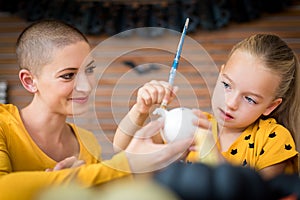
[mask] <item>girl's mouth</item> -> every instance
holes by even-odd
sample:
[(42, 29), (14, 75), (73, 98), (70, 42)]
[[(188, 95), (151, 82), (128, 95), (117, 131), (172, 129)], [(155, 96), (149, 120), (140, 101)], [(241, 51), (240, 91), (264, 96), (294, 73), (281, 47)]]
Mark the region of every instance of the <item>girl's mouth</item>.
[(227, 120), (231, 120), (235, 118), (229, 113), (224, 111), (225, 110), (219, 109), (221, 113), (222, 118), (227, 121)]

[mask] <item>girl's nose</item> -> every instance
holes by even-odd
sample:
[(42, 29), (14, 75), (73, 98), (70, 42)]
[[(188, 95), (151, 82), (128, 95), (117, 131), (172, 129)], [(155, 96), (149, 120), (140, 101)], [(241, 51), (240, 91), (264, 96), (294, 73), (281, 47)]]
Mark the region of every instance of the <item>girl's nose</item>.
[(231, 110), (237, 110), (239, 105), (239, 97), (237, 93), (232, 92), (228, 94), (227, 93), (225, 100), (227, 108)]

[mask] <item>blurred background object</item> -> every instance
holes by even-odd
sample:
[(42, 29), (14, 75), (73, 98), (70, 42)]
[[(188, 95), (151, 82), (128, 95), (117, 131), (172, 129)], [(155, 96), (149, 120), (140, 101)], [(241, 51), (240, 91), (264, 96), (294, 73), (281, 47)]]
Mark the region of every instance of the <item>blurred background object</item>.
[(98, 34), (105, 33), (109, 35), (113, 35), (128, 30), (139, 27), (162, 27), (178, 31), (181, 31), (184, 22), (187, 17), (191, 18), (189, 32), (194, 32), (199, 28), (207, 30), (214, 30), (226, 26), (230, 21), (241, 22), (251, 21), (258, 18), (265, 13), (269, 13), (280, 12), (292, 4), (292, 0), (242, 0), (167, 0), (155, 1), (145, 0), (51, 0), (11, 0), (13, 1), (0, 0), (0, 7), (1, 11), (6, 11), (17, 15), (28, 21), (34, 21), (45, 18), (53, 18), (60, 19), (76, 26), (83, 32), (87, 34)]
[(7, 101), (6, 102), (7, 92), (7, 82), (3, 81), (1, 81), (0, 84), (0, 103), (6, 103)]

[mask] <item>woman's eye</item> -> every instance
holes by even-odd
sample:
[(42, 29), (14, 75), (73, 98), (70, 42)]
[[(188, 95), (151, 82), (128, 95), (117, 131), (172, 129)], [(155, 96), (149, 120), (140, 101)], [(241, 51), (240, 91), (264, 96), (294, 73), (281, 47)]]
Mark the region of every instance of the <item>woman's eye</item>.
[(251, 98), (246, 96), (245, 98), (248, 103), (253, 104), (257, 104), (257, 102)]
[(94, 71), (96, 67), (97, 66), (92, 65), (94, 66), (91, 66), (87, 68), (86, 69), (85, 71), (87, 74), (91, 74), (95, 72)]
[(75, 74), (76, 73), (70, 73), (62, 75), (60, 77), (66, 80), (69, 80), (74, 78)]

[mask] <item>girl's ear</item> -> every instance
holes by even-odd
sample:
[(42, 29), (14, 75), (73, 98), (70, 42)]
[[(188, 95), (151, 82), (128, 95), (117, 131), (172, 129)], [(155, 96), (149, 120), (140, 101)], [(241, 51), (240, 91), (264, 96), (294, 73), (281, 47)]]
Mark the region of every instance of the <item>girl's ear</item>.
[(265, 116), (267, 116), (274, 110), (282, 103), (282, 98), (277, 98), (279, 99), (274, 100), (267, 108), (263, 114)]
[(19, 78), (23, 86), (27, 91), (31, 93), (35, 93), (37, 92), (37, 88), (35, 83), (33, 74), (30, 71), (26, 69), (21, 69), (19, 72)]

